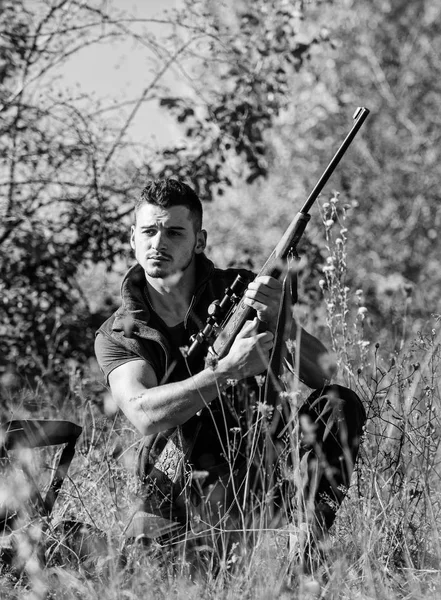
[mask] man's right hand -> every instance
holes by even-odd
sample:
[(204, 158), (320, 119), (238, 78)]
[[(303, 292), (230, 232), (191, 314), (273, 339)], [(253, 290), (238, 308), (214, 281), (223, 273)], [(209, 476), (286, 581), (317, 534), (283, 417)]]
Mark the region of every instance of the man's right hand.
[(246, 323), (240, 332), (236, 337), (227, 355), (219, 361), (218, 369), (221, 369), (229, 378), (240, 380), (252, 376), (258, 375), (267, 369), (269, 361), (270, 352), (274, 342), (274, 335), (268, 331), (262, 333), (258, 333), (259, 321), (256, 317), (254, 320)]

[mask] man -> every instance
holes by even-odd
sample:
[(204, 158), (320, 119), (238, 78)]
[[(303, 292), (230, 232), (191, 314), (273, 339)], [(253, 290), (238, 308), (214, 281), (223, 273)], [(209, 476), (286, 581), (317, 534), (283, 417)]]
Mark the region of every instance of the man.
[[(131, 243), (137, 262), (128, 272), (122, 284), (122, 306), (101, 327), (96, 336), (96, 355), (118, 406), (144, 437), (139, 456), (139, 472), (143, 486), (143, 504), (128, 526), (127, 536), (165, 540), (203, 538), (203, 532), (245, 528), (259, 520), (269, 491), (272, 495), (271, 522), (281, 524), (280, 513), (292, 515), (296, 509), (292, 488), (287, 497), (283, 490), (291, 486), (292, 476), (280, 474), (293, 468), (291, 410), (279, 411), (275, 420), (279, 423), (270, 434), (272, 418), (260, 417), (265, 406), (260, 376), (267, 368), (280, 313), (283, 285), (273, 277), (257, 277), (245, 270), (215, 268), (205, 255), (207, 233), (202, 227), (202, 205), (194, 190), (176, 178), (148, 182), (135, 206), (135, 222), (131, 231)], [(302, 382), (316, 391), (298, 412), (305, 424), (301, 430), (298, 447), (299, 458), (309, 452), (309, 465), (315, 465), (303, 490), (313, 503), (314, 523), (323, 531), (329, 527), (344, 496), (343, 485), (348, 485), (364, 420), (364, 409), (355, 394), (338, 386), (326, 387), (330, 375), (323, 368), (327, 351), (321, 342), (304, 331), (298, 337), (294, 323), (290, 338), (300, 340), (299, 364), (294, 367)], [(243, 302), (255, 310), (256, 317), (244, 326), (224, 358), (204, 364), (203, 356), (192, 365), (184, 358), (191, 336), (203, 328), (211, 302), (222, 297), (239, 272), (248, 283)], [(329, 406), (334, 417), (331, 436), (327, 434)], [(277, 476), (268, 472), (277, 465)], [(329, 401), (334, 394), (338, 403)], [(344, 431), (344, 445), (339, 432)]]

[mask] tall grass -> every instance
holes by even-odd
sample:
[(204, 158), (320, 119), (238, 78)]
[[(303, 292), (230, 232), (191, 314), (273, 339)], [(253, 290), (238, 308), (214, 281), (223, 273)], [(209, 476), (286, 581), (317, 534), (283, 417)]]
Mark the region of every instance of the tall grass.
[[(405, 336), (391, 349), (382, 347), (373, 339), (367, 339), (365, 325), (369, 317), (361, 290), (350, 290), (347, 284), (347, 234), (345, 214), (337, 195), (322, 207), (329, 256), (321, 280), (331, 343), (339, 368), (336, 380), (357, 392), (364, 402), (368, 417), (358, 463), (348, 494), (327, 540), (321, 542), (321, 555), (305, 570), (302, 557), (290, 555), (289, 541), (307, 534), (308, 508), (300, 497), (306, 512), (289, 528), (272, 520), (270, 485), (266, 494), (256, 494), (237, 517), (235, 538), (228, 533), (224, 518), (213, 514), (199, 514), (199, 529), (205, 529), (206, 548), (194, 547), (189, 540), (163, 551), (158, 545), (125, 547), (123, 532), (138, 486), (134, 470), (137, 436), (131, 427), (117, 415), (109, 397), (99, 406), (79, 376), (72, 379), (77, 421), (84, 426), (84, 434), (51, 520), (34, 519), (32, 528), (25, 523), (18, 539), (19, 568), (2, 567), (0, 582), (1, 598), (64, 599), (206, 598), (221, 599), (245, 598), (416, 599), (441, 597), (441, 534), (440, 426), (441, 316), (428, 317), (427, 330), (408, 340)], [(271, 415), (262, 398), (248, 398), (252, 420), (247, 440), (250, 460), (259, 461)], [(92, 548), (89, 558), (55, 525), (62, 520), (88, 523)], [(294, 376), (287, 376), (284, 398), (295, 412), (299, 399), (306, 391)], [(17, 479), (2, 480), (2, 499), (13, 493), (17, 499)], [(292, 475), (296, 488), (300, 490), (304, 472), (295, 455)], [(27, 416), (18, 394), (13, 405), (14, 417)], [(36, 478), (48, 460), (44, 458), (34, 468)], [(298, 437), (298, 425), (294, 420), (290, 434)], [(46, 550), (46, 561), (39, 556), (38, 549)], [(94, 528), (105, 533), (97, 539)], [(204, 561), (205, 571), (197, 568)], [(26, 505), (26, 492), (21, 501)], [(242, 484), (247, 489), (246, 476)]]

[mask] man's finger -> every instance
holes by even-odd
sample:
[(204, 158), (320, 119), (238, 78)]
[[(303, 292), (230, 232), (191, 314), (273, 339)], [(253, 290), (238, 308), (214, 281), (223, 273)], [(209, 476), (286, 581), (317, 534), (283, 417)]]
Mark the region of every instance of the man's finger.
[(248, 286), (250, 288), (256, 289), (254, 286), (264, 285), (272, 289), (277, 290), (281, 289), (282, 285), (280, 281), (270, 276), (258, 276), (255, 280), (251, 282)]
[(268, 345), (272, 346), (274, 339), (274, 334), (269, 331), (267, 331), (257, 335), (258, 340), (261, 345)]
[(259, 325), (259, 321), (257, 317), (256, 316), (253, 320), (249, 321), (246, 322), (239, 333), (236, 337), (238, 338), (249, 337), (256, 335)]

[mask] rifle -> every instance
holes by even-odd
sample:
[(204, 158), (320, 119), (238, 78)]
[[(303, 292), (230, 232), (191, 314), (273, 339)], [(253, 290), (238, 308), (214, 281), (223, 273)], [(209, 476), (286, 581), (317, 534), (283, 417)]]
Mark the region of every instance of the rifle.
[[(230, 287), (225, 290), (225, 295), (222, 300), (213, 301), (208, 310), (209, 316), (204, 327), (192, 339), (192, 344), (189, 348), (186, 356), (188, 361), (200, 353), (201, 349), (208, 347), (210, 353), (219, 359), (227, 354), (235, 338), (247, 320), (252, 319), (254, 310), (243, 302), (243, 295), (248, 283), (239, 274)], [(294, 218), (271, 254), (259, 272), (257, 276), (269, 275), (274, 276), (279, 270), (279, 264), (290, 256), (296, 256), (296, 249), (310, 219), (309, 211), (369, 114), (369, 109), (362, 107), (358, 107), (353, 117), (354, 121), (351, 129), (325, 170), (304, 204)]]

